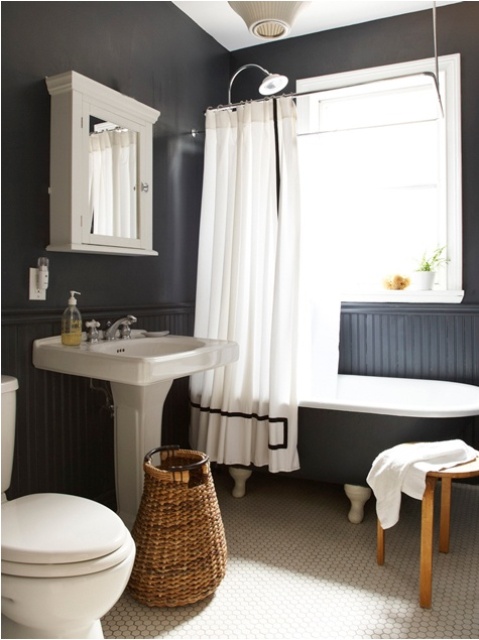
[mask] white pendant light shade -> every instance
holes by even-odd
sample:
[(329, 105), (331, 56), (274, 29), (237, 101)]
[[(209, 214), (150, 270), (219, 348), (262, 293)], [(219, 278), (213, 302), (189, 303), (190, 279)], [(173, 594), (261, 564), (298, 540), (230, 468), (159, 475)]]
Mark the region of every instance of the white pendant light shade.
[(264, 2), (248, 1), (232, 1), (228, 3), (232, 8), (245, 22), (250, 32), (258, 38), (269, 40), (277, 39), (283, 37), (289, 33), (295, 18), (301, 7), (310, 2), (268, 1)]

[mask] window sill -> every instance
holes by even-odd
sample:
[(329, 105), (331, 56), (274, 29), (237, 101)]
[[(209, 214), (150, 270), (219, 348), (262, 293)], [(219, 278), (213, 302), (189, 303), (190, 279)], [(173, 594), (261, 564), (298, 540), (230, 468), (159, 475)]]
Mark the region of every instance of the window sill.
[(464, 295), (464, 290), (443, 290), (415, 291), (400, 290), (396, 291), (390, 291), (362, 293), (353, 293), (343, 292), (340, 297), (342, 302), (374, 302), (415, 303), (443, 303), (458, 304), (462, 302)]

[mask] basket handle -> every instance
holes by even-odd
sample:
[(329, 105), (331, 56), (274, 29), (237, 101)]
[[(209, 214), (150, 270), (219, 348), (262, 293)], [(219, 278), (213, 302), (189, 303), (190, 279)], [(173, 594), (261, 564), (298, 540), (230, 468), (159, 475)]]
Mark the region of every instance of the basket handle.
[[(203, 457), (199, 460), (195, 462), (179, 466), (171, 466), (168, 470), (173, 472), (177, 471), (181, 471), (192, 470), (201, 467), (208, 462), (209, 458), (206, 454), (203, 454)], [(151, 457), (157, 453), (167, 451), (174, 451), (180, 449), (180, 445), (165, 445), (153, 449), (146, 454), (144, 458), (144, 463), (147, 464), (151, 463)]]

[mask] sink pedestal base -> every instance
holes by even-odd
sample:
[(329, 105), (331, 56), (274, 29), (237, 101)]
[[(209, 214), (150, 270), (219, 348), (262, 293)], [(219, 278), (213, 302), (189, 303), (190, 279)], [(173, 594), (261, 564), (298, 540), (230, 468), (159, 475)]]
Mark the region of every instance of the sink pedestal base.
[(129, 529), (133, 526), (142, 496), (144, 475), (143, 466), (143, 459), (147, 452), (161, 445), (162, 425), (162, 417), (164, 402), (172, 384), (172, 380), (166, 380), (146, 386), (138, 386), (112, 382), (111, 387), (115, 408), (115, 473), (117, 508), (118, 514)]

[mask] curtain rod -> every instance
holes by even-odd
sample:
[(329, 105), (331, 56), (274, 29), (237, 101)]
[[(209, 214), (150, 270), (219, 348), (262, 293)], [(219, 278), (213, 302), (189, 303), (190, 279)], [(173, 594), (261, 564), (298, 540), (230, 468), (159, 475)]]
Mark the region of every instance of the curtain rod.
[(205, 115), (208, 111), (221, 111), (236, 108), (247, 103), (258, 103), (285, 98), (291, 98), (295, 99), (299, 97), (320, 94), (329, 91), (339, 90), (352, 88), (369, 85), (381, 82), (386, 82), (392, 80), (397, 80), (405, 78), (409, 78), (419, 76), (427, 76), (433, 79), (438, 98), (441, 108), (441, 113), (444, 114), (438, 81), (435, 73), (430, 71), (419, 72), (371, 80), (328, 88), (329, 89), (321, 89), (305, 92), (296, 92), (285, 94), (268, 96), (268, 97), (234, 103), (226, 105), (220, 105), (217, 107), (208, 107), (204, 112)]

